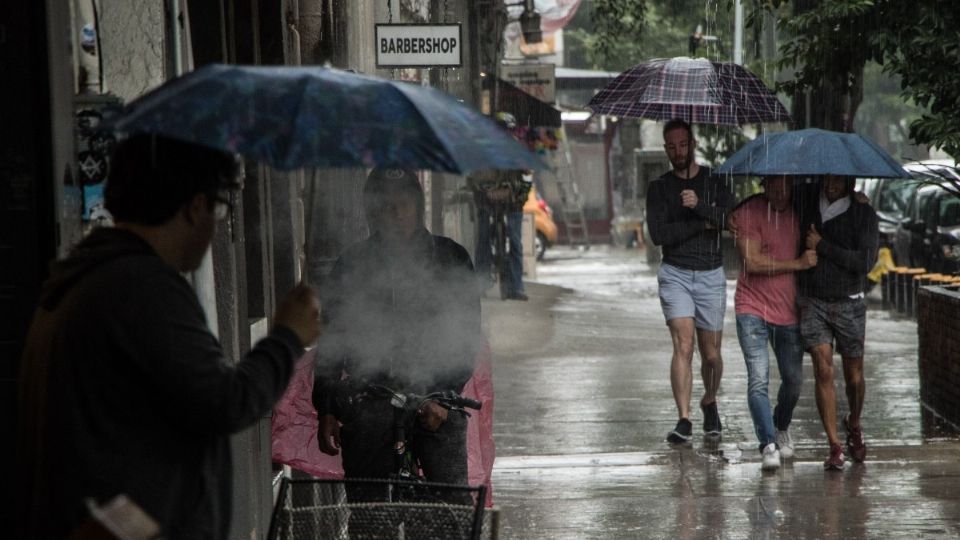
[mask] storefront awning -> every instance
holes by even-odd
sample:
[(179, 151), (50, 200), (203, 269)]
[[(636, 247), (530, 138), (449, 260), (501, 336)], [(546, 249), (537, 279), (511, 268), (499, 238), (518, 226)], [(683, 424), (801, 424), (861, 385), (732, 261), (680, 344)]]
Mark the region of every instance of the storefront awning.
[(509, 112), (515, 116), (519, 125), (533, 127), (562, 127), (560, 111), (548, 104), (536, 98), (513, 84), (498, 78), (496, 92), (496, 112)]

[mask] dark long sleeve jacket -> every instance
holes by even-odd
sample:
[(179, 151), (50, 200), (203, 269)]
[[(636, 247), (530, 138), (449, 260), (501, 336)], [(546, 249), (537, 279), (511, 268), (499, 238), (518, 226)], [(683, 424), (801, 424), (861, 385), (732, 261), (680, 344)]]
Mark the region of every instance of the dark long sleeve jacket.
[(229, 435), (255, 423), (283, 394), (292, 373), (294, 359), (303, 353), (297, 336), (287, 328), (277, 327), (238, 363), (226, 358), (189, 283), (136, 235), (118, 228), (93, 231), (66, 259), (53, 267), (28, 335), (21, 365), (17, 471), (21, 488), (23, 538), (62, 538), (88, 515), (83, 501), (87, 496), (102, 503), (123, 492), (159, 522), (166, 538), (228, 538), (231, 512), (232, 468)]
[(810, 196), (802, 203), (801, 222), (801, 234), (805, 239), (812, 223), (823, 237), (816, 247), (818, 262), (816, 266), (798, 274), (798, 287), (801, 295), (827, 300), (839, 300), (865, 291), (867, 275), (876, 263), (879, 245), (879, 221), (875, 212), (870, 205), (851, 200), (849, 209), (823, 224), (819, 208), (819, 197)]
[(448, 238), (431, 235), (424, 229), (419, 231), (408, 249), (400, 253), (388, 249), (382, 238), (376, 235), (353, 246), (342, 254), (322, 287), (325, 330), (319, 341), (313, 399), (319, 414), (335, 413), (335, 400), (341, 378), (346, 375), (352, 380), (385, 384), (395, 389), (420, 393), (444, 390), (461, 390), (472, 373), (481, 338), (479, 294), (469, 255), (463, 247)]
[[(682, 179), (674, 175), (671, 170), (649, 184), (646, 201), (646, 219), (653, 244), (662, 246), (664, 263), (690, 270), (710, 270), (723, 266), (721, 236), (733, 201), (729, 188), (723, 179), (713, 176), (709, 168), (701, 166), (697, 175), (690, 179)], [(694, 189), (699, 199), (697, 207), (692, 209), (682, 206), (681, 190)]]

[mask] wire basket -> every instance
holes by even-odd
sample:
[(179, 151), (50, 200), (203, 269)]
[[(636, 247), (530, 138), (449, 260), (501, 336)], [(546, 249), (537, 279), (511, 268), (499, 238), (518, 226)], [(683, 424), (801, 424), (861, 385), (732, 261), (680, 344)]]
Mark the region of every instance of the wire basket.
[(479, 539), (483, 528), (484, 518), (483, 506), (486, 494), (486, 486), (475, 487), (403, 480), (377, 479), (352, 479), (340, 480), (283, 478), (275, 506), (268, 538), (272, 540), (307, 539), (379, 540), (384, 539), (421, 540), (446, 539)]

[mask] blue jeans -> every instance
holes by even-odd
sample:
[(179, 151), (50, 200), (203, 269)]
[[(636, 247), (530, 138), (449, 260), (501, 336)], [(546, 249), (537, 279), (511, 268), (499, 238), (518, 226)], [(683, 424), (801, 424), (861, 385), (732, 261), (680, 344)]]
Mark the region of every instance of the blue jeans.
[[(524, 292), (523, 275), (523, 250), (521, 236), (523, 215), (522, 211), (507, 213), (507, 241), (509, 245), (509, 251), (506, 263), (506, 290), (508, 295)], [(490, 220), (493, 213), (488, 207), (481, 205), (477, 207), (478, 229), (475, 258), (475, 270), (482, 276), (489, 276), (492, 262), (492, 253), (490, 229)]]
[[(792, 419), (792, 415), (799, 398), (802, 384), (802, 363), (803, 353), (799, 325), (782, 326), (769, 323), (754, 315), (738, 314), (736, 318), (738, 337), (748, 372), (748, 404), (761, 449), (770, 443), (775, 442), (775, 430), (787, 430)], [(772, 345), (776, 357), (781, 379), (776, 408), (771, 415), (771, 405), (768, 393), (769, 381), (769, 364), (768, 343)]]
[(507, 215), (507, 235), (509, 244), (508, 265), (508, 294), (524, 293), (523, 274), (523, 265), (522, 226), (523, 214), (521, 210), (517, 212), (509, 212)]
[(477, 205), (477, 237), (475, 255), (474, 259), (476, 272), (485, 278), (489, 277), (490, 273), (490, 267), (492, 262), (491, 229), (490, 221), (492, 213), (489, 208), (483, 205)]

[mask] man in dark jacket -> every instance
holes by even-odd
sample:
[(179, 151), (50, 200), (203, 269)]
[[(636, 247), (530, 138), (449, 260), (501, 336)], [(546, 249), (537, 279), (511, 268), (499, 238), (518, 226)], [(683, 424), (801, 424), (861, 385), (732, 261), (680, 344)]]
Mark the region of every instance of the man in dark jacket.
[(692, 436), (692, 425), (689, 419), (692, 388), (692, 358), (695, 337), (701, 354), (704, 394), (699, 404), (703, 412), (704, 434), (719, 436), (722, 430), (716, 396), (722, 375), (723, 365), (720, 349), (726, 300), (726, 282), (723, 267), (721, 233), (726, 224), (733, 197), (723, 180), (712, 175), (709, 168), (698, 165), (695, 160), (696, 143), (690, 125), (676, 118), (665, 125), (663, 131), (665, 149), (673, 168), (649, 185), (646, 203), (646, 216), (652, 242), (663, 247), (663, 259), (658, 272), (658, 282), (661, 305), (673, 343), (670, 378), (679, 418), (675, 428), (666, 436), (670, 443), (687, 443)]
[[(318, 438), (321, 451), (333, 456), (343, 449), (343, 464), (346, 477), (386, 478), (395, 472), (393, 445), (393, 411), (387, 399), (348, 400), (373, 382), (400, 391), (420, 394), (448, 390), (460, 392), (471, 375), (481, 336), (479, 297), (469, 256), (464, 248), (448, 238), (431, 235), (423, 226), (424, 196), (415, 173), (401, 169), (375, 169), (364, 187), (364, 205), (372, 236), (347, 249), (338, 260), (323, 287), (325, 334), (319, 342), (313, 400), (320, 422)], [(418, 424), (412, 436), (412, 447), (428, 480), (456, 484), (467, 483), (466, 420), (462, 414), (451, 412), (431, 401), (420, 409)]]
[(156, 520), (167, 538), (228, 538), (231, 509), (231, 457), (228, 437), (259, 420), (285, 391), (296, 358), (319, 334), (319, 303), (309, 287), (299, 286), (280, 302), (271, 331), (239, 363), (225, 357), (191, 285), (180, 273), (197, 270), (213, 238), (217, 220), (227, 214), (230, 190), (235, 188), (235, 161), (231, 155), (160, 137), (137, 135), (117, 145), (105, 193), (105, 203), (117, 226), (97, 229), (52, 269), (28, 335), (21, 366), (17, 472), (20, 476), (23, 527), (20, 538), (63, 538), (87, 519), (86, 499), (101, 503), (124, 493)]
[(853, 178), (828, 176), (821, 180), (821, 191), (818, 197), (808, 197), (801, 214), (801, 230), (805, 237), (805, 248), (816, 250), (817, 266), (798, 274), (800, 322), (804, 347), (812, 354), (816, 381), (816, 399), (819, 411), (830, 445), (830, 453), (823, 466), (829, 470), (842, 470), (845, 458), (838, 436), (836, 413), (836, 398), (833, 383), (833, 354), (834, 342), (842, 358), (847, 397), (850, 414), (843, 420), (847, 433), (846, 445), (851, 457), (858, 462), (864, 461), (866, 452), (860, 420), (865, 392), (863, 373), (863, 354), (866, 314), (864, 297), (867, 274), (875, 264), (879, 243), (878, 219), (872, 208), (852, 197)]

